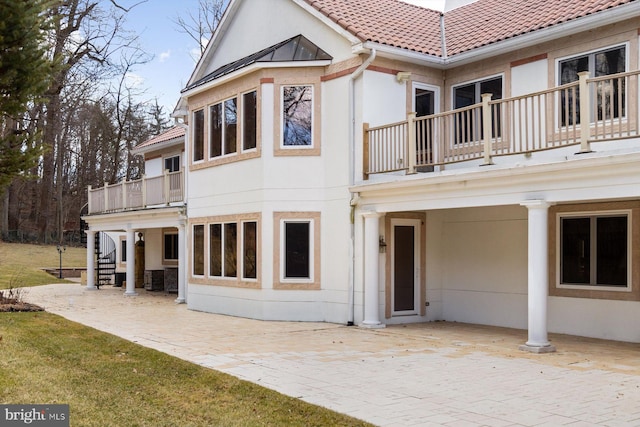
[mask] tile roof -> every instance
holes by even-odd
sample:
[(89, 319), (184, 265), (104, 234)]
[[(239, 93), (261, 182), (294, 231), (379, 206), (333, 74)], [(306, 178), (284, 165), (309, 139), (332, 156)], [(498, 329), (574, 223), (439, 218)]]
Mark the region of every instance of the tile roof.
[(407, 49), (430, 55), (442, 56), (440, 32), (440, 12), (405, 3), (398, 0), (304, 0), (311, 6), (363, 41), (371, 41), (395, 47)]
[(486, 45), (544, 28), (549, 27), (621, 5), (634, 0), (482, 0), (453, 10), (445, 14), (445, 21), (447, 48), (447, 54), (453, 55)]
[(447, 55), (450, 56), (540, 29), (562, 23), (631, 2), (636, 0), (481, 0), (452, 10), (444, 14), (433, 10), (405, 3), (399, 0), (304, 0), (311, 6), (363, 41), (369, 41), (440, 57), (442, 56), (442, 38), (440, 18), (444, 16)]
[(134, 147), (134, 150), (138, 150), (150, 147), (151, 146), (178, 139), (184, 137), (185, 133), (185, 128), (178, 126), (174, 126), (166, 131), (143, 142)]

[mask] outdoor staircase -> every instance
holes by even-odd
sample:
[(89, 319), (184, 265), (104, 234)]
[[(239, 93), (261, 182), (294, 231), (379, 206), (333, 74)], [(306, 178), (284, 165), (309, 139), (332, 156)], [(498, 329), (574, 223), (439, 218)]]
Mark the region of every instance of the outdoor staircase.
[(96, 234), (95, 243), (95, 252), (97, 260), (96, 273), (96, 286), (98, 289), (103, 285), (112, 283), (112, 278), (115, 273), (116, 261), (116, 246), (114, 241), (104, 232), (100, 232)]

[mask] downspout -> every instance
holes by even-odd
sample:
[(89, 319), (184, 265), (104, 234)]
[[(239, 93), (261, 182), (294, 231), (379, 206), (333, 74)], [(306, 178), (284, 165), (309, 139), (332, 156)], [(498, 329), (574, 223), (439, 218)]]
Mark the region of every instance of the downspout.
[(182, 122), (178, 122), (178, 117), (175, 118), (175, 122), (176, 126), (185, 129), (184, 163), (184, 167), (181, 165), (184, 169), (183, 186), (184, 184), (184, 201), (183, 214), (185, 218), (184, 237), (184, 247), (180, 248), (179, 249), (185, 258), (183, 262), (184, 268), (183, 274), (184, 292), (184, 302), (187, 302), (188, 275), (188, 260), (187, 256), (188, 252), (188, 240), (189, 228), (187, 210), (188, 191), (189, 187), (188, 183), (189, 175), (189, 171), (188, 173), (190, 163), (189, 158), (189, 149), (190, 145), (189, 138), (189, 125), (185, 123), (188, 112), (183, 117)]
[[(355, 108), (355, 81), (375, 59), (377, 53), (376, 49), (371, 49), (369, 57), (350, 75), (349, 84), (349, 121), (350, 125), (349, 146), (349, 183), (350, 187), (354, 185), (355, 181), (355, 137), (356, 133)], [(348, 319), (347, 326), (354, 326), (355, 294), (355, 228), (354, 224), (355, 220), (355, 211), (359, 197), (357, 194), (353, 194), (350, 201), (351, 216), (350, 235), (350, 257), (348, 303)]]

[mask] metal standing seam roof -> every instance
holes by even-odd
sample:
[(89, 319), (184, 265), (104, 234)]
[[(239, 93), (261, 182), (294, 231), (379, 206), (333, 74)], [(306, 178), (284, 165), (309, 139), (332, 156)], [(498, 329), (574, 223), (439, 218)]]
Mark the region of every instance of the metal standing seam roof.
[(228, 64), (222, 66), (186, 87), (181, 91), (184, 92), (207, 83), (257, 62), (278, 62), (301, 61), (331, 60), (332, 57), (312, 42), (302, 35), (298, 35)]

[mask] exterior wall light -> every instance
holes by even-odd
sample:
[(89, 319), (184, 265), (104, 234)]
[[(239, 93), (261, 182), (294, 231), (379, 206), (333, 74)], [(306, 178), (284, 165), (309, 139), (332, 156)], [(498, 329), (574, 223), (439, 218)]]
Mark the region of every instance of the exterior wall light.
[(384, 239), (384, 236), (380, 236), (379, 239), (379, 253), (385, 253), (386, 251), (387, 245)]

